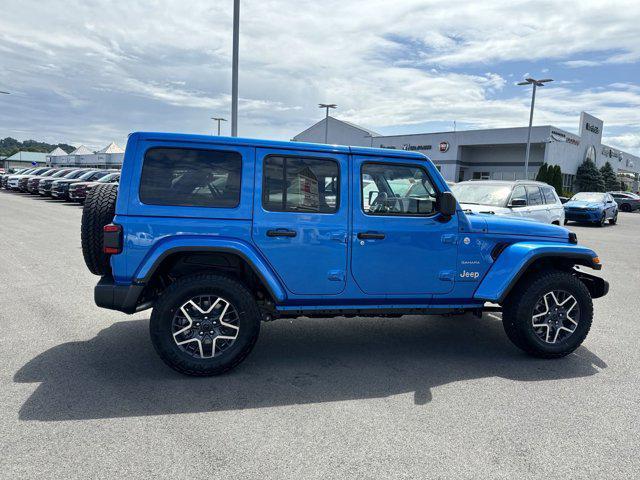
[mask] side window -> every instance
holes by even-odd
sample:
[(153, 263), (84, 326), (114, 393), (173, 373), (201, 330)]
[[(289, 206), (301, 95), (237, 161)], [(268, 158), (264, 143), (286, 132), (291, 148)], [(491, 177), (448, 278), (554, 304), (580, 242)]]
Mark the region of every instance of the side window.
[(191, 206), (222, 208), (234, 208), (240, 203), (240, 188), (242, 157), (238, 152), (174, 148), (154, 148), (146, 151), (142, 171), (139, 196), (142, 203), (156, 205)]
[(544, 186), (541, 189), (543, 193), (545, 202), (547, 204), (555, 204), (559, 202), (556, 198), (555, 191), (552, 187)]
[(513, 202), (513, 200), (523, 200), (527, 203), (527, 197), (526, 192), (524, 186), (520, 185), (517, 185), (513, 190), (511, 198), (511, 202)]
[(275, 156), (269, 156), (264, 160), (262, 206), (269, 211), (305, 212), (320, 213), (334, 213), (338, 210), (339, 202), (339, 165), (335, 160), (311, 158)]
[(436, 197), (435, 190), (425, 170), (421, 167), (390, 164), (369, 163), (362, 166), (361, 177), (362, 208), (364, 213), (374, 215), (430, 215), (435, 213), (436, 203)]
[(528, 206), (535, 206), (544, 204), (541, 192), (539, 187), (535, 186), (526, 186), (527, 195), (528, 201)]

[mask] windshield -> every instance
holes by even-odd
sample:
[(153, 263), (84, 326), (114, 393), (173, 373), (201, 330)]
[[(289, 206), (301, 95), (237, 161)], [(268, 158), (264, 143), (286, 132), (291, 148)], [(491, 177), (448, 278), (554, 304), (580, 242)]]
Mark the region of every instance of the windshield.
[(461, 183), (453, 185), (451, 189), (458, 202), (461, 203), (492, 206), (497, 207), (502, 207), (506, 206), (511, 190), (511, 185), (504, 185), (490, 184), (479, 182), (471, 182), (469, 183)]
[(71, 172), (66, 174), (63, 178), (68, 179), (73, 179), (77, 178), (82, 175), (86, 173), (86, 170), (75, 170)]
[(61, 177), (70, 173), (70, 170), (61, 170), (56, 172), (52, 175), (51, 176), (55, 178)]
[(118, 181), (120, 173), (110, 173), (99, 179), (97, 182), (102, 183), (108, 183), (114, 180)]
[(606, 196), (602, 193), (592, 192), (581, 192), (574, 195), (571, 199), (571, 201), (576, 201), (597, 202), (604, 202)]

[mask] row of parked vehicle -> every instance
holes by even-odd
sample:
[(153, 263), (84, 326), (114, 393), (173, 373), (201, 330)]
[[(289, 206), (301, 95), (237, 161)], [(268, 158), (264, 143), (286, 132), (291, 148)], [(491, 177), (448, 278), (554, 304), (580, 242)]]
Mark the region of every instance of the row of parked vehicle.
[(56, 168), (48, 167), (35, 167), (37, 168), (21, 169), (0, 176), (0, 187), (9, 190), (19, 191), (36, 195), (48, 196), (57, 199), (83, 203), (89, 191), (98, 184), (118, 184), (120, 177), (120, 172), (116, 170), (69, 167)]
[(569, 199), (559, 197), (554, 188), (545, 183), (533, 181), (464, 181), (451, 186), (452, 191), (464, 210), (471, 212), (526, 218), (544, 223), (561, 225), (571, 221), (596, 224), (602, 226), (607, 222), (614, 225), (618, 219), (618, 211), (631, 212), (640, 209), (640, 197), (630, 192), (579, 192)]

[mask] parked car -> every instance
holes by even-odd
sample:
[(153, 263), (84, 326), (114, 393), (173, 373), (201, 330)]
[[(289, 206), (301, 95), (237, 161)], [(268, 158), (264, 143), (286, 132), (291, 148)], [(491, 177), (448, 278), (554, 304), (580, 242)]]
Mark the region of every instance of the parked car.
[(83, 168), (75, 168), (67, 173), (56, 178), (51, 178), (51, 177), (43, 179), (39, 182), (38, 189), (39, 194), (42, 195), (51, 196), (51, 190), (53, 182), (64, 179), (74, 179), (84, 174), (89, 171), (89, 169)]
[(107, 170), (88, 170), (83, 174), (75, 178), (65, 178), (52, 182), (51, 194), (52, 198), (69, 200), (69, 188), (71, 184), (80, 182), (95, 181), (111, 172)]
[(93, 187), (97, 185), (110, 183), (114, 184), (118, 184), (120, 177), (120, 172), (112, 172), (95, 181), (85, 182), (79, 182), (69, 185), (69, 199), (73, 201), (84, 202), (87, 194)]
[[(40, 168), (35, 168), (31, 170), (28, 170), (16, 175), (15, 174), (8, 177), (7, 188), (13, 190), (20, 190), (20, 183), (22, 179), (27, 177), (30, 175), (39, 175), (51, 169), (48, 167), (38, 167)], [(26, 186), (26, 180), (25, 183)]]
[(636, 210), (640, 209), (640, 196), (630, 192), (608, 192), (613, 197), (614, 201), (618, 204), (619, 210), (626, 212), (632, 212)]
[(33, 168), (28, 169), (26, 168), (23, 168), (19, 169), (9, 169), (10, 171), (2, 175), (0, 175), (0, 187), (3, 188), (8, 189), (8, 178), (13, 175), (18, 175), (21, 173), (26, 173), (29, 171), (33, 170)]
[(42, 176), (48, 176), (56, 172), (56, 168), (49, 168), (37, 174), (21, 175), (18, 184), (18, 190), (22, 192), (28, 192), (28, 183), (31, 179)]
[(598, 192), (581, 192), (576, 194), (564, 205), (566, 218), (565, 223), (571, 221), (593, 223), (603, 227), (607, 220), (612, 224), (617, 223), (618, 211), (618, 205), (610, 194)]
[(33, 169), (23, 168), (17, 168), (19, 169), (10, 168), (8, 171), (0, 175), (0, 188), (7, 188), (7, 185), (8, 177), (12, 175), (17, 175), (23, 172), (25, 172)]
[(532, 181), (510, 181), (472, 180), (458, 183), (450, 188), (463, 209), (470, 212), (525, 218), (545, 223), (560, 225), (564, 223), (564, 210), (561, 202), (553, 187), (545, 183)]
[(47, 178), (59, 178), (65, 175), (72, 170), (68, 168), (55, 168), (51, 170), (40, 175), (34, 177), (30, 177), (27, 183), (27, 191), (32, 194), (37, 195), (40, 184), (40, 180)]
[[(577, 236), (563, 227), (493, 215), (464, 214), (435, 165), (419, 152), (174, 134), (132, 133), (129, 137), (119, 186), (104, 184), (93, 187), (82, 210), (81, 241), (84, 258), (90, 272), (101, 276), (94, 293), (97, 306), (131, 313), (153, 308), (150, 321), (151, 341), (162, 360), (177, 371), (191, 375), (215, 375), (232, 369), (248, 356), (258, 337), (261, 321), (306, 316), (318, 317), (443, 314), (502, 310), (503, 327), (514, 344), (531, 355), (554, 359), (571, 353), (584, 341), (593, 320), (592, 299), (606, 295), (609, 284), (575, 265), (600, 270), (600, 261), (593, 250), (577, 244)], [(375, 184), (375, 191), (364, 193), (365, 179)]]

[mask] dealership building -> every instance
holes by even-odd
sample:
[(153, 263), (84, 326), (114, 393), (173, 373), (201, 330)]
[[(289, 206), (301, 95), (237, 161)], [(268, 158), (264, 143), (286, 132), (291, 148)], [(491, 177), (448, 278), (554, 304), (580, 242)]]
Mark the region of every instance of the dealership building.
[[(329, 116), (295, 136), (292, 140), (303, 142), (325, 143), (325, 134), (329, 144), (354, 145), (420, 151), (431, 159), (447, 180), (456, 182), (474, 179), (486, 179), (507, 180), (524, 179), (524, 165), (528, 128), (524, 127), (472, 130), (385, 136), (351, 123)], [(531, 144), (528, 177), (533, 179), (542, 163), (560, 166), (563, 174), (563, 188), (573, 192), (575, 176), (578, 166), (587, 158), (593, 160), (600, 169), (608, 160), (613, 168), (630, 189), (637, 192), (640, 173), (640, 158), (631, 154), (602, 143), (603, 121), (582, 111), (577, 134), (550, 125), (534, 126), (531, 132)]]

